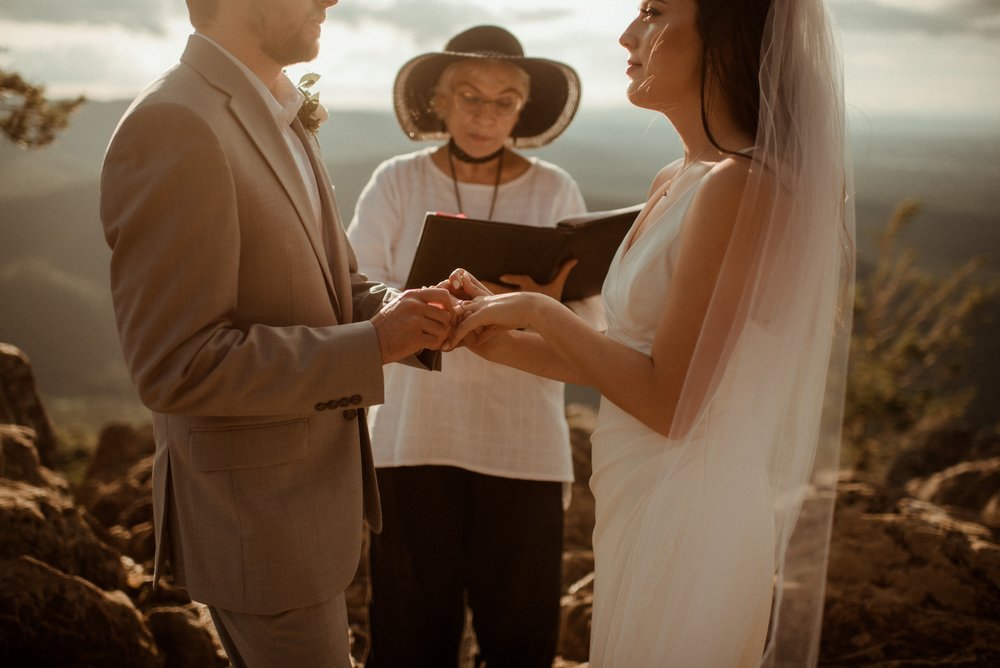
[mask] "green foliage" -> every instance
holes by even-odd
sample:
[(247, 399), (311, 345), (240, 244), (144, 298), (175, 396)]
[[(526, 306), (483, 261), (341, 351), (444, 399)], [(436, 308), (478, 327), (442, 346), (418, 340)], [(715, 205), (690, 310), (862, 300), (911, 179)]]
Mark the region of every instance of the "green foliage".
[(876, 266), (870, 275), (858, 278), (844, 420), (845, 451), (847, 463), (859, 470), (880, 474), (894, 457), (906, 447), (931, 432), (958, 425), (975, 394), (963, 381), (965, 354), (971, 343), (966, 333), (977, 312), (997, 291), (973, 280), (983, 259), (974, 257), (944, 278), (930, 275), (916, 266), (917, 254), (913, 249), (897, 249), (898, 234), (920, 210), (919, 201), (906, 201), (897, 206), (882, 235)]
[(19, 74), (0, 69), (0, 128), (7, 139), (23, 147), (33, 148), (45, 146), (54, 140), (59, 131), (67, 127), (71, 115), (86, 100), (82, 96), (75, 99), (52, 101), (46, 98), (44, 87), (27, 82)]

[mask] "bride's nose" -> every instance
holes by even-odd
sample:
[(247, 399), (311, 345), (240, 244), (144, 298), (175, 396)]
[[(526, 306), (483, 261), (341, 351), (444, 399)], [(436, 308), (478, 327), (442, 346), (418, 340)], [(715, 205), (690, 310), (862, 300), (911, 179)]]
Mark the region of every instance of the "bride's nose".
[(630, 51), (634, 50), (638, 43), (638, 41), (634, 33), (634, 22), (632, 22), (619, 37), (619, 44)]

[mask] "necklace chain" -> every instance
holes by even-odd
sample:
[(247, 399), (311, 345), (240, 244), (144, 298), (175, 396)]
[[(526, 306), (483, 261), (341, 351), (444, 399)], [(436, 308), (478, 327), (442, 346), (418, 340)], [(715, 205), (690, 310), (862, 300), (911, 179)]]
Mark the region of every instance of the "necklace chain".
[[(504, 159), (504, 148), (502, 148), (488, 158), (499, 157), (489, 212), (487, 220), (492, 220), (499, 188)], [(447, 153), (454, 191), (459, 212), (464, 215), (464, 211), (459, 188), (454, 160), (454, 153), (450, 145)], [(478, 162), (485, 162), (488, 160), (478, 160)]]
[(673, 185), (686, 171), (700, 160), (713, 147), (711, 144), (686, 165), (683, 166), (667, 183), (661, 197), (666, 198), (672, 189)]

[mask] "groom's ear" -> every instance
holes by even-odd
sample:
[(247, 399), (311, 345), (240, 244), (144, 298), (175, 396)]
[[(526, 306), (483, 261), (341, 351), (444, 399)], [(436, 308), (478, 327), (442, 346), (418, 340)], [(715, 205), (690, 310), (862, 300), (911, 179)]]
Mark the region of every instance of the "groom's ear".
[(204, 31), (210, 27), (218, 11), (218, 6), (219, 0), (186, 0), (190, 21), (193, 27), (199, 31)]

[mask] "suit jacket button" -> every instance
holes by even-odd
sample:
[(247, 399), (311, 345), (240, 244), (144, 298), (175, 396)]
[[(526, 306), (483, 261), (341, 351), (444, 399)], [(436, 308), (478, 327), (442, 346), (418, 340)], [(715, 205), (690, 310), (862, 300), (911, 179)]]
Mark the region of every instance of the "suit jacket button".
[(357, 409), (348, 409), (343, 411), (343, 416), (345, 420), (352, 420), (356, 417), (357, 413)]
[(316, 403), (314, 407), (316, 411), (322, 411), (328, 408), (327, 404), (325, 402)]
[(353, 405), (357, 405), (361, 403), (362, 399), (361, 395), (355, 394), (350, 397), (350, 403)]
[(351, 402), (349, 398), (345, 397), (339, 400), (339, 406), (342, 407), (346, 407), (351, 405)]
[(334, 409), (338, 407), (339, 403), (337, 400), (330, 400), (325, 403), (326, 408), (330, 409)]

